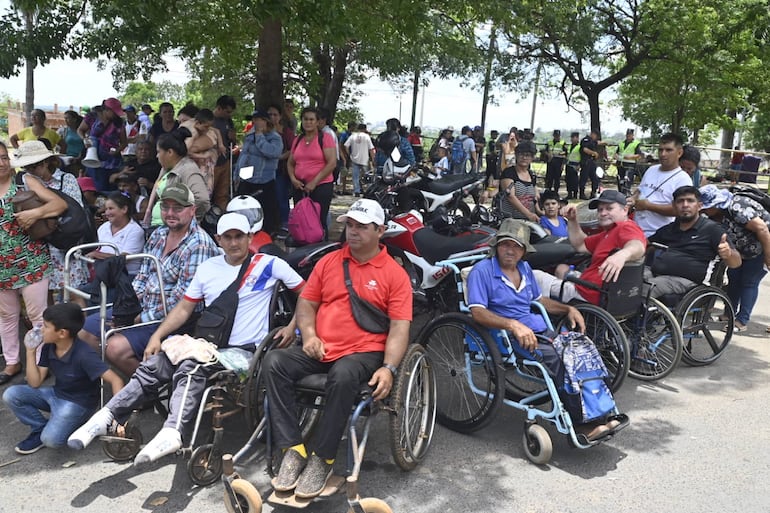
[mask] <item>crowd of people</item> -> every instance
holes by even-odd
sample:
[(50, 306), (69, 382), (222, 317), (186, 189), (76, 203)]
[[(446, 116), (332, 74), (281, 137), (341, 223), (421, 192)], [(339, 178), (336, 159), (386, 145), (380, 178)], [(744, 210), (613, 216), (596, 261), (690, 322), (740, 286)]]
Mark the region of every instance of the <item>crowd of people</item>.
[[(329, 123), (330, 113), (322, 108), (303, 108), (296, 119), (292, 101), (253, 110), (240, 146), (236, 146), (233, 97), (221, 96), (211, 110), (186, 104), (175, 119), (173, 105), (163, 102), (154, 121), (152, 106), (125, 106), (109, 97), (83, 115), (69, 110), (60, 132), (47, 129), (43, 111), (34, 111), (31, 126), (10, 137), (14, 155), (0, 142), (0, 262), (0, 331), (5, 366), (0, 375), (0, 386), (15, 381), (22, 370), (20, 335), (21, 299), (32, 327), (40, 329), (43, 344), (25, 346), (27, 383), (8, 387), (3, 398), (30, 433), (15, 449), (27, 455), (45, 446), (84, 449), (95, 437), (115, 431), (133, 408), (154, 396), (165, 383), (173, 383), (169, 415), (160, 433), (137, 455), (136, 464), (147, 463), (183, 448), (206, 381), (219, 367), (171, 361), (160, 347), (165, 337), (194, 333), (199, 314), (234, 281), (241, 280), (229, 348), (252, 352), (267, 332), (267, 303), (277, 279), (299, 294), (295, 320), (277, 335), (288, 349), (271, 353), (265, 361), (267, 394), (274, 407), (275, 442), (287, 453), (272, 486), (308, 498), (319, 494), (328, 480), (354, 394), (364, 383), (372, 387), (375, 400), (387, 397), (407, 345), (412, 312), (412, 290), (408, 275), (379, 243), (387, 224), (382, 206), (370, 199), (361, 199), (361, 176), (394, 156), (381, 151), (364, 123), (352, 123), (339, 136)], [(607, 149), (595, 130), (581, 139), (577, 131), (564, 143), (558, 130), (540, 153), (529, 130), (492, 131), (488, 142), (481, 127), (464, 126), (457, 137), (448, 127), (426, 153), (420, 128), (405, 129), (395, 117), (385, 123), (400, 161), (432, 165), (433, 177), (486, 170), (488, 185), (497, 184), (504, 224), (493, 245), (491, 258), (470, 275), (470, 301), (473, 318), (485, 326), (507, 329), (529, 350), (539, 347), (534, 335), (543, 331), (522, 305), (540, 297), (549, 311), (566, 316), (579, 329), (584, 323), (577, 310), (555, 300), (599, 302), (597, 291), (562, 281), (569, 269), (560, 265), (553, 276), (530, 268), (522, 260), (530, 251), (527, 220), (593, 256), (581, 278), (597, 284), (617, 278), (624, 265), (644, 257), (649, 241), (666, 245), (668, 249), (646, 271), (661, 293), (678, 292), (702, 281), (707, 263), (717, 255), (728, 265), (728, 295), (736, 310), (735, 330), (746, 331), (770, 257), (770, 214), (756, 201), (703, 182), (697, 170), (699, 155), (676, 134), (663, 134), (658, 145), (659, 163), (646, 170), (632, 193), (641, 153), (631, 130), (617, 147), (618, 190), (602, 190), (596, 161)], [(102, 341), (99, 313), (84, 317), (79, 307), (61, 303), (63, 250), (30, 237), (29, 229), (42, 219), (62, 214), (68, 206), (54, 190), (71, 197), (101, 220), (97, 240), (104, 244), (87, 255), (100, 262), (114, 256), (113, 245), (123, 255), (150, 253), (161, 263), (160, 278), (148, 260), (126, 264), (125, 275), (139, 302), (133, 315), (109, 311), (107, 320), (128, 328), (107, 339), (105, 363), (96, 355)], [(347, 193), (347, 178), (352, 178), (353, 205), (337, 221), (344, 224), (346, 245), (319, 261), (307, 283), (283, 260), (253, 251), (259, 232), (269, 240), (286, 234), (292, 202), (308, 197), (320, 204), (319, 220), (328, 236), (332, 198)], [(313, 451), (302, 442), (290, 384), (316, 371), (329, 374), (327, 407)], [(389, 318), (388, 330), (376, 333), (364, 327), (350, 306), (350, 288)], [(598, 211), (600, 233), (587, 235), (579, 225), (574, 199), (590, 199), (589, 208)], [(44, 203), (20, 213), (8, 207), (18, 190), (32, 190)], [(84, 262), (70, 268), (70, 284), (92, 292), (94, 276)], [(588, 439), (600, 439), (618, 426), (607, 421), (584, 426)], [(101, 378), (111, 385), (113, 398), (97, 412), (96, 382)], [(545, 190), (539, 190), (531, 162), (539, 155), (546, 163)], [(215, 207), (224, 211), (208, 234), (202, 223)], [(58, 378), (52, 387), (41, 386), (49, 372)], [(568, 197), (558, 195), (564, 172)], [(297, 328), (303, 344), (291, 345)], [(83, 167), (89, 151), (97, 156)]]

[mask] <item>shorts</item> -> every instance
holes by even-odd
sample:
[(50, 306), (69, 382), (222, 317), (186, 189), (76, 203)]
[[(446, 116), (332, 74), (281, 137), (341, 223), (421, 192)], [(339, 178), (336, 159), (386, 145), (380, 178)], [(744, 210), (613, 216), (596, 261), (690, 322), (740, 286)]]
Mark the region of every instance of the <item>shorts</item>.
[[(156, 330), (160, 323), (157, 323), (148, 325), (126, 328), (120, 332), (128, 341), (135, 355), (141, 360), (143, 359), (144, 351), (149, 341), (149, 339)], [(86, 317), (85, 323), (83, 329), (93, 335), (100, 338), (101, 334), (100, 318), (97, 312)], [(112, 320), (112, 308), (108, 308), (106, 316), (106, 327), (108, 330)]]

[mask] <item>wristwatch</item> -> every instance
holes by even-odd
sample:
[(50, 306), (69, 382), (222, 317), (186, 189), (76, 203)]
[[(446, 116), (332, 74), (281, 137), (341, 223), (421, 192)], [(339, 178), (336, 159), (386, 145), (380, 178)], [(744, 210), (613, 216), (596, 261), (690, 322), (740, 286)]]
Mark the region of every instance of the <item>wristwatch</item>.
[(398, 371), (397, 367), (391, 364), (385, 363), (381, 366), (389, 370), (393, 376), (394, 377), (396, 377)]

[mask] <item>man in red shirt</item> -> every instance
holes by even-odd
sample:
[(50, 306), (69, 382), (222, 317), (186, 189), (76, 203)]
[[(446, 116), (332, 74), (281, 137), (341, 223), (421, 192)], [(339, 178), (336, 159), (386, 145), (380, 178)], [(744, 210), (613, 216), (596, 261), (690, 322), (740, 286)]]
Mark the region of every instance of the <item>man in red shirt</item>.
[[(294, 491), (297, 498), (311, 498), (320, 494), (332, 472), (334, 459), (357, 393), (367, 384), (373, 389), (372, 396), (377, 401), (389, 396), (398, 366), (407, 348), (412, 311), (412, 291), (408, 275), (378, 241), (386, 229), (383, 208), (373, 200), (361, 199), (352, 204), (348, 212), (336, 220), (345, 223), (347, 244), (341, 249), (325, 256), (316, 265), (297, 303), (296, 316), (303, 343), (283, 350), (270, 351), (265, 358), (264, 366), (274, 443), (286, 451), (279, 471), (272, 483), (276, 491)], [(309, 453), (303, 442), (297, 417), (293, 385), (305, 376), (319, 373), (327, 373), (326, 402), (314, 450)], [(346, 260), (354, 293), (388, 315), (390, 328), (385, 333), (374, 333), (361, 327), (353, 312), (343, 269)]]
[[(590, 253), (592, 257), (590, 264), (580, 276), (581, 279), (601, 286), (604, 281), (616, 281), (625, 264), (643, 258), (646, 247), (646, 239), (643, 232), (636, 223), (628, 218), (628, 208), (625, 195), (615, 190), (607, 190), (589, 203), (589, 208), (598, 210), (598, 222), (602, 232), (588, 237), (582, 230), (578, 221), (575, 205), (565, 206), (562, 213), (568, 222), (569, 242), (579, 252)], [(555, 276), (536, 270), (535, 277), (542, 292), (567, 303), (573, 299), (585, 301), (598, 305), (601, 293), (581, 285), (576, 285), (572, 282), (565, 282), (562, 293), (562, 278), (568, 270), (567, 266), (562, 265), (557, 268)]]

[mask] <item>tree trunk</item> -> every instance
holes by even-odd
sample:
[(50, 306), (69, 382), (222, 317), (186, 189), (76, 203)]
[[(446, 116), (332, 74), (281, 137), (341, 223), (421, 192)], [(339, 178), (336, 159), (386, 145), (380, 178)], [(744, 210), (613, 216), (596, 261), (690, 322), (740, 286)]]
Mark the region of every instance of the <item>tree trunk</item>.
[(414, 127), (416, 122), (417, 101), (419, 90), (419, 81), (420, 73), (419, 69), (416, 69), (414, 74), (413, 83), (413, 91), (411, 120), (410, 124), (410, 128)]
[[(734, 141), (735, 131), (734, 125), (732, 125), (728, 128), (723, 128), (722, 135), (721, 148), (732, 150)], [(722, 151), (720, 157), (720, 164), (719, 166), (720, 170), (728, 170), (730, 166), (732, 151)], [(736, 111), (733, 109), (728, 109), (726, 115), (734, 120), (737, 115)]]
[(344, 85), (349, 50), (348, 46), (338, 48), (324, 47), (316, 49), (314, 59), (319, 69), (320, 86), (318, 102), (319, 106), (328, 109), (330, 115), (327, 123), (331, 125), (334, 119), (338, 102)]
[[(26, 82), (25, 87), (25, 117), (26, 125), (31, 124), (31, 112), (34, 108), (34, 73), (37, 63), (37, 58), (34, 56), (25, 56), (25, 63)], [(25, 30), (27, 38), (32, 39), (34, 26), (34, 12), (23, 12), (25, 24)]]
[(591, 87), (586, 87), (582, 89), (586, 97), (589, 105), (590, 115), (590, 126), (591, 130), (601, 134), (600, 112), (599, 95), (601, 91)]
[(488, 52), (483, 85), (483, 95), (481, 117), (481, 121), (482, 131), (485, 132), (486, 122), (486, 117), (489, 99), (489, 91), (491, 84), (491, 78), (492, 68), (494, 61), (494, 54), (496, 47), (496, 26), (493, 24), (490, 31), (490, 40), (487, 52)]
[(280, 19), (273, 18), (263, 22), (262, 30), (259, 35), (257, 62), (257, 80), (255, 94), (256, 107), (263, 108), (271, 104), (282, 106), (284, 98), (283, 89), (282, 44), (282, 25)]

